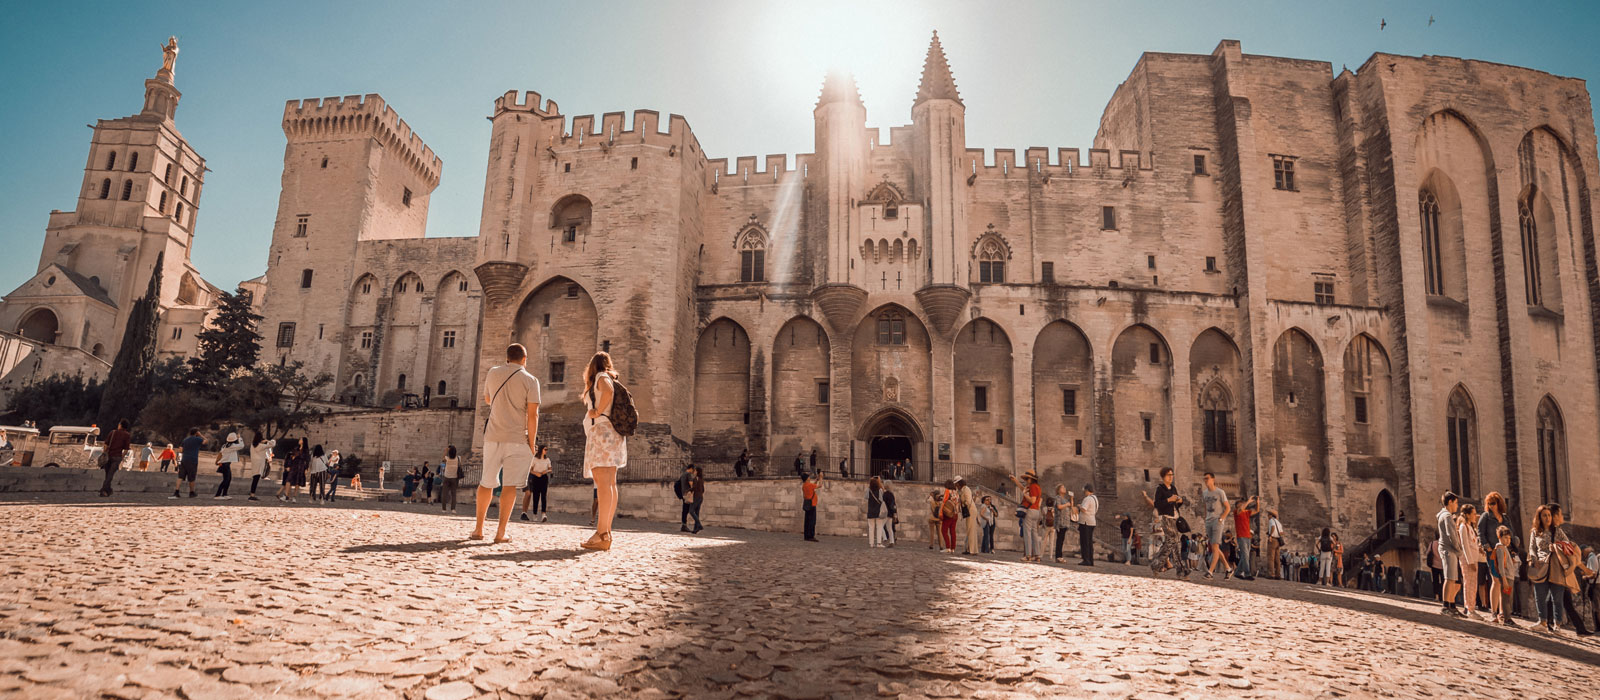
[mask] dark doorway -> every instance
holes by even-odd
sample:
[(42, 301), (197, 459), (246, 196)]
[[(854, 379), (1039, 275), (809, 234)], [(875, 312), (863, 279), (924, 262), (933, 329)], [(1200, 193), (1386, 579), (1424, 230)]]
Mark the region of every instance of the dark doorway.
[(1390, 522), (1394, 520), (1396, 516), (1395, 505), (1393, 497), (1387, 489), (1383, 489), (1377, 496), (1375, 508), (1376, 520), (1376, 527), (1381, 529)]
[[(863, 435), (867, 448), (870, 472), (876, 476), (886, 472), (904, 479), (926, 478), (926, 474), (921, 473), (915, 460), (915, 447), (920, 440), (918, 431), (906, 417), (897, 412), (887, 412), (868, 423), (869, 427)], [(896, 465), (904, 465), (897, 474)]]

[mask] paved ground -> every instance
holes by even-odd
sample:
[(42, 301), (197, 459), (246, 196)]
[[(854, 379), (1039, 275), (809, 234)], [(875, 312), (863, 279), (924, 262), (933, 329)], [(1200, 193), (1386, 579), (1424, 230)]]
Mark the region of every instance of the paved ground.
[(728, 530), (690, 538), (657, 524), (624, 522), (611, 553), (581, 553), (575, 546), (586, 534), (578, 523), (513, 524), (511, 544), (465, 542), (470, 522), (413, 506), (357, 504), (347, 508), (183, 501), (137, 495), (112, 502), (60, 496), (0, 503), (0, 696), (77, 698), (402, 697), (410, 698), (638, 696), (1138, 696), (1455, 696), (1592, 698), (1600, 672), (1600, 645), (1442, 618), (1424, 604), (1383, 596), (1271, 582), (1205, 584), (1149, 579), (1147, 569), (1111, 564), (1091, 570), (932, 554), (921, 545), (868, 551), (861, 539), (802, 543), (796, 536)]

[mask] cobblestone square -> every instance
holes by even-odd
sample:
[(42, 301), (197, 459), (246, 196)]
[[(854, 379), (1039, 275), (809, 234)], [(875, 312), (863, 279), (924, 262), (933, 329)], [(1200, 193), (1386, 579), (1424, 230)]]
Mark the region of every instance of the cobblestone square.
[(135, 494), (108, 502), (52, 494), (0, 503), (0, 534), (8, 544), (0, 569), (0, 695), (33, 698), (403, 697), (407, 698), (740, 696), (1115, 697), (1450, 696), (1592, 698), (1600, 672), (1600, 644), (1443, 618), (1421, 601), (1267, 581), (1206, 583), (1151, 579), (1147, 568), (1101, 563), (1095, 569), (1018, 563), (1010, 556), (963, 557), (930, 553), (920, 541), (875, 551), (858, 539), (832, 538), (809, 544), (792, 535), (716, 529), (691, 537), (662, 524), (622, 520), (611, 552), (579, 551), (586, 524), (564, 517), (546, 524), (513, 522), (509, 545), (465, 541), (472, 522), (418, 506), (366, 503), (325, 506), (171, 501)]

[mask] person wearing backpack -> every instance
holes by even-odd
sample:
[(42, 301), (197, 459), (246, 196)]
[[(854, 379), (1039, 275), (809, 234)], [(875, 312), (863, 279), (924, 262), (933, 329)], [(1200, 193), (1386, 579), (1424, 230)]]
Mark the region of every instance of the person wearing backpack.
[(481, 540), (487, 511), (496, 489), (501, 489), (495, 543), (508, 542), (506, 528), (516, 502), (517, 488), (526, 484), (532, 465), (539, 423), (540, 382), (526, 370), (527, 356), (525, 347), (514, 342), (506, 348), (506, 363), (492, 368), (486, 374), (482, 399), (489, 410), (484, 434), (483, 464), (476, 495), (476, 522), (469, 539)]
[(617, 380), (617, 373), (609, 352), (596, 352), (585, 368), (583, 398), (587, 410), (583, 423), (585, 434), (584, 476), (593, 479), (596, 491), (596, 529), (592, 537), (579, 545), (586, 549), (606, 551), (610, 549), (612, 542), (612, 526), (618, 505), (617, 472), (626, 466), (627, 458), (626, 436), (632, 434), (637, 421), (629, 393)]

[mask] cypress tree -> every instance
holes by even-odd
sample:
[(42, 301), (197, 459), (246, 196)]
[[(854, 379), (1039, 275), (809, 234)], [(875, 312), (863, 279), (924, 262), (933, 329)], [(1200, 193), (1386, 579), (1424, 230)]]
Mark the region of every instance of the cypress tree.
[(109, 434), (119, 420), (133, 421), (144, 405), (148, 397), (146, 378), (155, 364), (157, 335), (159, 320), (158, 312), (164, 257), (163, 253), (158, 255), (145, 295), (135, 302), (127, 318), (123, 339), (109, 374), (100, 406), (98, 424), (102, 429), (102, 434)]
[(217, 387), (237, 373), (255, 366), (259, 358), (261, 337), (255, 328), (262, 317), (252, 312), (250, 293), (241, 288), (232, 293), (223, 292), (219, 300), (219, 310), (210, 327), (197, 334), (199, 354), (189, 360), (193, 373), (193, 380), (202, 386)]

